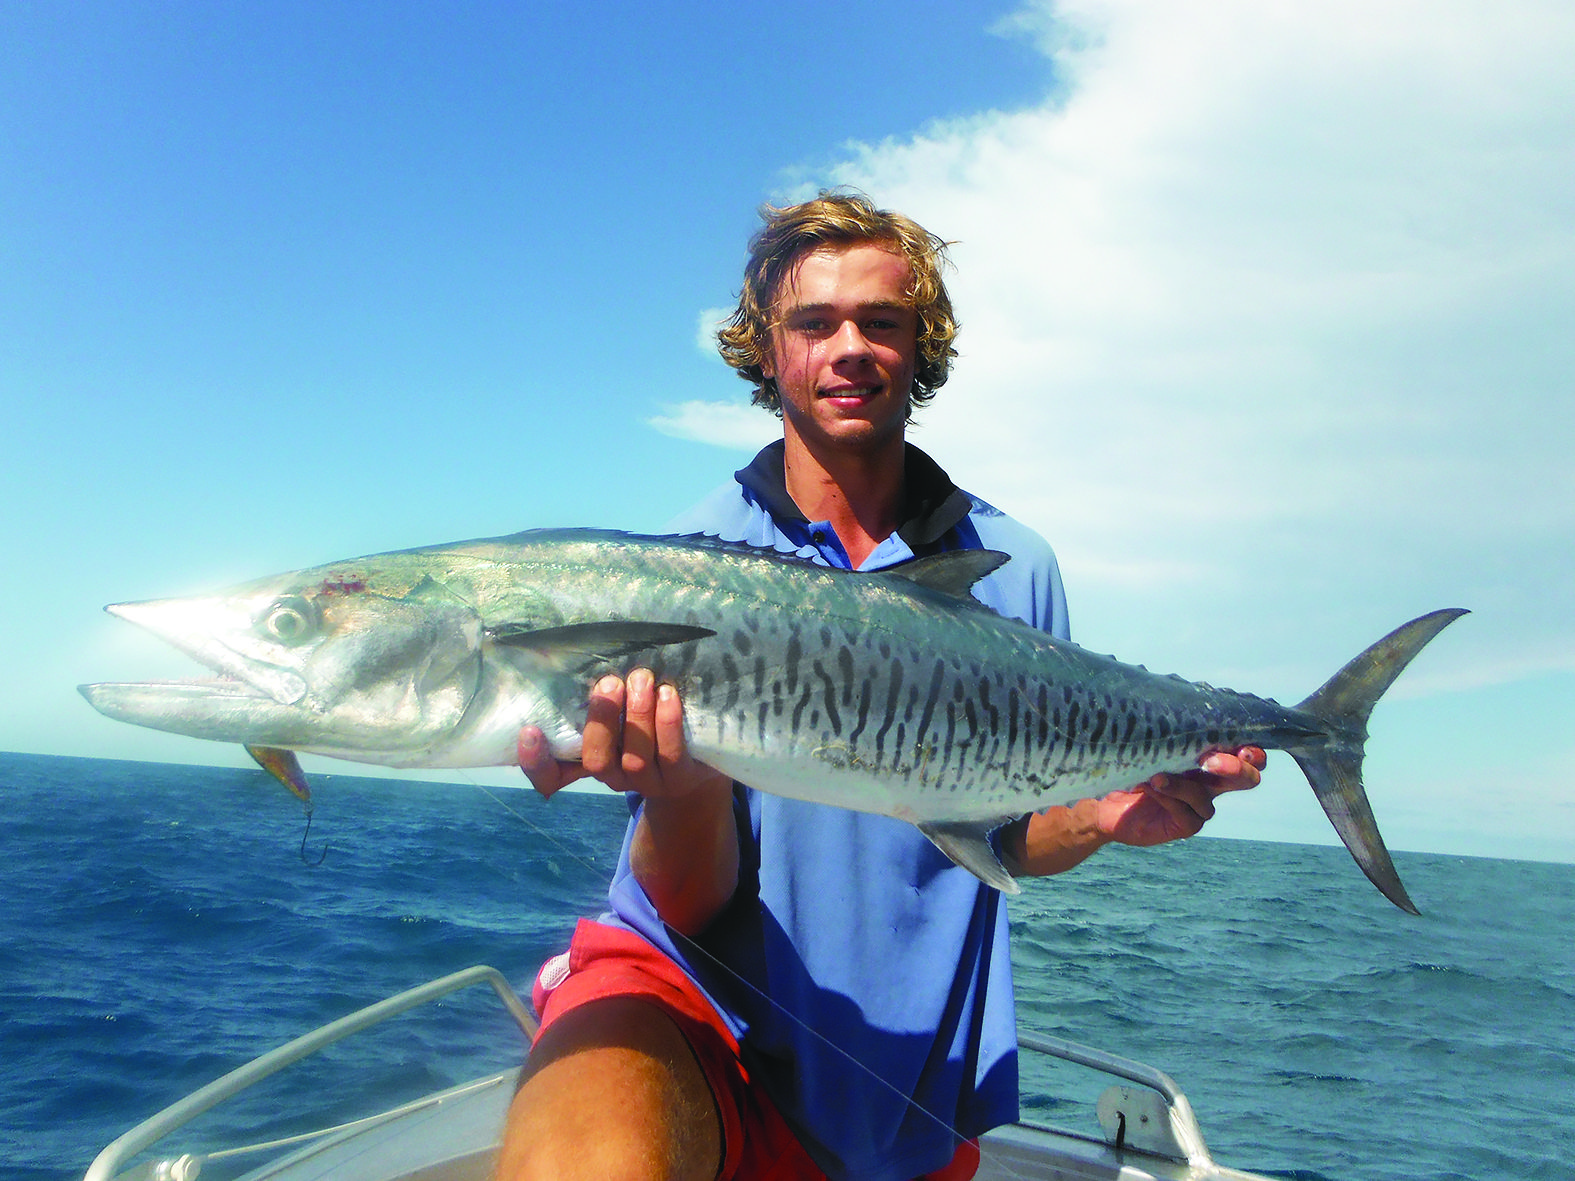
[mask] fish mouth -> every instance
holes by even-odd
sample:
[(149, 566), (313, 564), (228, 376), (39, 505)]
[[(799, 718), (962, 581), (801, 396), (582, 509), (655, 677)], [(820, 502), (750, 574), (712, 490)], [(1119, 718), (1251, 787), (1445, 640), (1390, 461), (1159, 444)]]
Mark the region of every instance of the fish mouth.
[(97, 706), (100, 700), (107, 701), (117, 695), (122, 696), (137, 694), (147, 698), (158, 696), (171, 700), (207, 701), (217, 699), (236, 699), (250, 702), (273, 701), (270, 697), (249, 684), (227, 677), (195, 677), (172, 680), (129, 682), (105, 682), (80, 685), (78, 690)]
[(218, 639), (219, 625), (232, 623), (233, 609), (218, 604), (180, 600), (151, 600), (108, 605), (105, 612), (148, 630), (219, 675), (215, 678), (198, 678), (177, 681), (128, 683), (149, 691), (167, 686), (176, 696), (264, 697), (282, 706), (298, 705), (307, 694), (307, 683), (300, 674), (241, 652)]
[(428, 750), (458, 726), (481, 682), (484, 665), (478, 617), (468, 606), (436, 610), (430, 604), (372, 597), (366, 609), (336, 624), (325, 623), (288, 580), (277, 579), (202, 598), (154, 600), (113, 604), (106, 611), (153, 633), (212, 672), (189, 679), (86, 684), (78, 690), (98, 712), (113, 719), (194, 738), (320, 752), (353, 751), (382, 757), (395, 750), (405, 758)]
[(94, 709), (112, 719), (189, 736), (227, 741), (255, 741), (262, 732), (276, 739), (298, 739), (309, 686), (300, 674), (239, 651), (218, 638), (219, 632), (233, 631), (237, 619), (248, 619), (243, 608), (218, 600), (171, 599), (112, 604), (105, 611), (149, 631), (211, 670), (214, 675), (170, 680), (95, 683), (78, 686), (79, 691)]
[(227, 678), (173, 681), (92, 683), (78, 686), (78, 691), (96, 711), (114, 720), (192, 737), (228, 742), (292, 745), (301, 742), (303, 714), (299, 707), (279, 704), (252, 686)]

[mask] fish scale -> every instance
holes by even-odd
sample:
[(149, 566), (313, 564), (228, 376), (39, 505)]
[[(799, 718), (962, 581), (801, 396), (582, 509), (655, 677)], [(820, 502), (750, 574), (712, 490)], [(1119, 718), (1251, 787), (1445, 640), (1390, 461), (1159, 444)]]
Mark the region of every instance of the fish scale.
[(110, 607), (224, 674), (214, 683), (91, 685), (81, 689), (100, 712), (142, 725), (254, 746), (276, 774), (289, 775), (290, 763), (267, 752), (299, 750), (401, 767), (513, 764), (521, 726), (540, 726), (559, 758), (577, 758), (590, 683), (643, 666), (680, 689), (693, 755), (760, 791), (899, 818), (915, 824), (953, 860), (998, 889), (1017, 890), (988, 841), (991, 829), (1026, 812), (1132, 786), (1160, 772), (1185, 772), (1210, 751), (1252, 745), (1286, 750), (1295, 758), (1358, 864), (1395, 904), (1414, 910), (1382, 842), (1360, 776), (1368, 713), (1397, 675), (1460, 610), (1437, 611), (1410, 622), (1363, 653), (1296, 707), (1123, 664), (997, 614), (970, 597), (970, 588), (1007, 559), (985, 550), (939, 554), (876, 573), (839, 571), (774, 551), (697, 538), (647, 537), (590, 530), (548, 530), (354, 559), (265, 579), (207, 596)]

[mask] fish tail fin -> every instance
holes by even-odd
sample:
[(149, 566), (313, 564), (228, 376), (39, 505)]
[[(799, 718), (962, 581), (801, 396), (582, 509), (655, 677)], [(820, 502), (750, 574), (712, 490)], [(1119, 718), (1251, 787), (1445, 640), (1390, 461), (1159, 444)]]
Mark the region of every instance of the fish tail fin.
[(1462, 609), (1444, 609), (1427, 614), (1402, 626), (1358, 655), (1296, 708), (1317, 718), (1326, 730), (1316, 738), (1285, 746), (1310, 782), (1319, 801), (1341, 839), (1367, 877), (1396, 906), (1412, 914), (1420, 914), (1402, 884), (1378, 828), (1361, 779), (1368, 718), (1377, 701), (1424, 646), (1453, 621), (1468, 612)]

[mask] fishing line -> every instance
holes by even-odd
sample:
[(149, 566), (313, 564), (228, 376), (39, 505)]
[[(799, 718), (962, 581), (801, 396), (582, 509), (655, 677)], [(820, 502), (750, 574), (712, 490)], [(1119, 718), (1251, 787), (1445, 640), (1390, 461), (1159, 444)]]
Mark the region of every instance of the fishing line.
[[(669, 928), (670, 933), (691, 952), (696, 953), (753, 994), (830, 1051), (948, 1133), (959, 1146), (968, 1140), (951, 1125), (949, 1120), (927, 1109), (913, 1097), (886, 1079), (872, 1068), (832, 1041), (689, 937)], [(501, 799), (486, 785), (467, 776), (462, 778), (527, 827), (556, 847), (566, 856), (588, 870), (600, 874), (606, 871), (550, 831), (535, 824), (530, 818)], [(1019, 1172), (1003, 1162), (991, 1162), (1005, 1166), (1012, 1176), (1026, 1178), (1028, 1174)]]

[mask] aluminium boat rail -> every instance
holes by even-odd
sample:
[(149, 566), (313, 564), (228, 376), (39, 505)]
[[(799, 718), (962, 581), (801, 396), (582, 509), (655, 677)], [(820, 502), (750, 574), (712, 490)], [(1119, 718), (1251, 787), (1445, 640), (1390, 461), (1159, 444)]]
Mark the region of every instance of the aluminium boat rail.
[[(269, 1156), (244, 1176), (245, 1181), (311, 1181), (332, 1176), (337, 1181), (482, 1181), (490, 1179), (507, 1107), (513, 1096), (517, 1067), (438, 1092), (369, 1117), (281, 1139), (211, 1152), (187, 1152), (132, 1163), (134, 1158), (214, 1106), (325, 1047), (404, 1012), (473, 985), (488, 984), (528, 1039), (537, 1029), (533, 1015), (498, 970), (478, 965), (416, 987), (353, 1013), (264, 1054), (165, 1108), (106, 1146), (88, 1169), (83, 1181), (195, 1181), (207, 1165), (232, 1164), (245, 1155)], [(981, 1138), (982, 1161), (976, 1181), (1151, 1181), (1266, 1181), (1255, 1175), (1221, 1167), (1212, 1161), (1188, 1099), (1168, 1075), (1150, 1066), (1063, 1039), (1022, 1032), (1020, 1048), (1124, 1080), (1101, 1093), (1095, 1108), (1103, 1137), (1025, 1122), (998, 1128)]]
[[(294, 1063), (342, 1039), (419, 1006), (479, 983), (489, 984), (529, 1041), (535, 1036), (537, 1020), (500, 971), (489, 966), (478, 965), (425, 983), (366, 1007), (293, 1040), (228, 1073), (155, 1114), (108, 1145), (91, 1164), (83, 1181), (114, 1181), (130, 1159), (211, 1108)], [(157, 1181), (189, 1181), (197, 1176), (203, 1160), (218, 1158), (220, 1152), (201, 1156), (187, 1154), (168, 1161), (154, 1162), (131, 1176)], [(431, 1100), (421, 1100), (368, 1119), (295, 1137), (291, 1141), (309, 1140), (389, 1121)], [(225, 1152), (229, 1155), (281, 1146), (283, 1142), (278, 1141)]]

